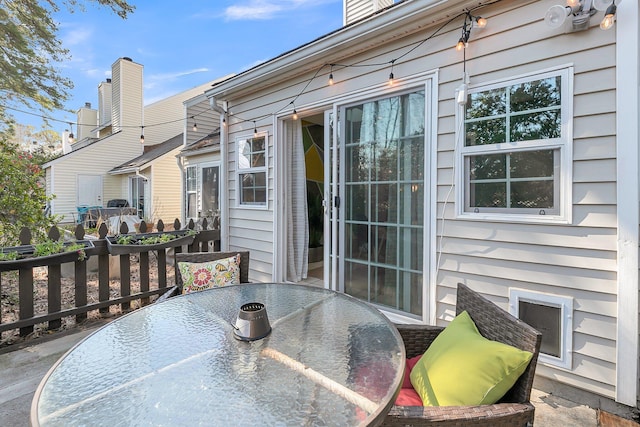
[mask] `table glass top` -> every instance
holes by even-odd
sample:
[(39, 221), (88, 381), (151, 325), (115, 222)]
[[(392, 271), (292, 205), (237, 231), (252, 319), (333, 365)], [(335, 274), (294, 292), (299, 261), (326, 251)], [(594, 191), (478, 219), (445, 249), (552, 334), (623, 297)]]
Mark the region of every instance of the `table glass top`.
[[(378, 310), (346, 295), (314, 287), (280, 284), (242, 284), (171, 298), (165, 302), (145, 307), (112, 322), (88, 337), (64, 356), (42, 381), (34, 399), (33, 423), (50, 426), (97, 425), (278, 425), (358, 425), (380, 420), (380, 414), (387, 412), (402, 381), (405, 361), (404, 347), (396, 329)], [(239, 341), (234, 336), (234, 326), (240, 306), (249, 302), (259, 302), (265, 305), (273, 332), (265, 338), (251, 342)]]

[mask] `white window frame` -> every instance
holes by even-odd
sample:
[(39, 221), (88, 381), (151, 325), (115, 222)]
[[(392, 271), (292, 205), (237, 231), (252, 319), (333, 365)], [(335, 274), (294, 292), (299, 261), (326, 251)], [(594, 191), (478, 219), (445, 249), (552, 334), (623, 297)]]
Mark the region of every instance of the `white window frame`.
[[(236, 165), (236, 170), (235, 174), (236, 178), (236, 189), (237, 191), (236, 206), (244, 208), (265, 210), (268, 208), (269, 188), (268, 164), (269, 160), (268, 154), (269, 140), (267, 132), (259, 132), (254, 134), (236, 137), (235, 148), (236, 153), (235, 157)], [(265, 173), (265, 198), (264, 203), (242, 203), (242, 190), (241, 175), (248, 173)], [(240, 146), (241, 142), (247, 140), (256, 139), (263, 137), (265, 138), (264, 166), (256, 167), (250, 167), (241, 168), (240, 155), (241, 151)]]
[[(573, 98), (573, 66), (563, 66), (470, 87), (468, 91), (470, 94), (557, 76), (561, 76), (561, 138), (533, 141), (513, 142), (465, 147), (465, 104), (459, 104), (456, 113), (456, 144), (457, 148), (456, 165), (458, 172), (456, 176), (456, 187), (461, 190), (456, 192), (457, 218), (470, 220), (570, 224), (572, 220), (572, 192)], [(538, 213), (518, 212), (517, 208), (506, 208), (502, 211), (495, 208), (471, 210), (467, 205), (468, 193), (468, 179), (465, 166), (468, 158), (475, 155), (486, 155), (540, 150), (559, 150), (559, 158), (554, 163), (554, 176), (558, 183), (553, 185), (557, 200), (557, 213), (549, 213), (548, 210), (540, 209)]]
[[(186, 166), (185, 171), (184, 192), (185, 196), (184, 205), (184, 210), (185, 224), (187, 224), (191, 218), (192, 219), (197, 222), (198, 200), (198, 164)], [(189, 216), (189, 195), (194, 193), (196, 197), (195, 200), (196, 217)], [(189, 190), (189, 170), (195, 170), (195, 190)]]
[(572, 369), (573, 339), (573, 298), (565, 296), (555, 295), (514, 288), (509, 288), (509, 312), (519, 319), (519, 302), (525, 302), (552, 307), (560, 309), (560, 352), (561, 356), (557, 357), (544, 353), (540, 352), (539, 357), (539, 362), (561, 368), (570, 370)]
[[(217, 161), (212, 162), (194, 163), (186, 166), (184, 174), (184, 212), (185, 224), (191, 219), (193, 219), (195, 223), (203, 217), (201, 214), (203, 209), (203, 169), (213, 167), (218, 167), (219, 172), (218, 181), (218, 195), (219, 209), (220, 207), (220, 197), (221, 177), (220, 173), (221, 169), (221, 163)], [(188, 199), (190, 194), (195, 194), (195, 203), (196, 217), (189, 216), (188, 207)], [(190, 169), (192, 168), (196, 171), (195, 176), (195, 190), (188, 190), (188, 174)]]

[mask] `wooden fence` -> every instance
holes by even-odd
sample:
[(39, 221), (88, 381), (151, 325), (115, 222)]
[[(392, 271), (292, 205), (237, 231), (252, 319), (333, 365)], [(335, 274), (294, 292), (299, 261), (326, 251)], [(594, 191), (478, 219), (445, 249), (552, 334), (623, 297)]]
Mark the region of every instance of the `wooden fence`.
[[(34, 313), (34, 267), (17, 264), (15, 270), (9, 262), (4, 261), (3, 271), (18, 270), (18, 301), (19, 313), (18, 320), (5, 323), (0, 322), (0, 337), (3, 332), (19, 329), (20, 336), (26, 336), (32, 333), (36, 324), (46, 323), (48, 329), (57, 329), (61, 327), (63, 317), (75, 316), (77, 323), (87, 319), (87, 313), (98, 309), (102, 315), (107, 315), (110, 306), (119, 304), (124, 312), (130, 310), (132, 300), (140, 300), (141, 305), (149, 304), (152, 296), (162, 294), (175, 283), (167, 283), (167, 256), (166, 249), (151, 251), (132, 250), (115, 256), (119, 257), (120, 289), (119, 296), (110, 297), (110, 264), (109, 260), (110, 254), (107, 244), (107, 226), (103, 223), (98, 230), (99, 238), (91, 241), (94, 247), (86, 250), (86, 259), (81, 260), (77, 256), (74, 262), (75, 299), (73, 308), (62, 308), (62, 261), (54, 257), (44, 265), (47, 269), (47, 313)], [(188, 252), (199, 252), (220, 249), (220, 230), (207, 229), (208, 223), (204, 220), (200, 231), (196, 233), (192, 244), (185, 246)], [(93, 256), (97, 257), (98, 302), (87, 303), (87, 259)], [(139, 258), (139, 292), (131, 293), (131, 256), (134, 252)], [(149, 251), (157, 255), (157, 283), (150, 283)], [(74, 233), (76, 241), (85, 241), (85, 231), (82, 225), (77, 225)], [(21, 245), (29, 245), (32, 233), (25, 228), (21, 234)], [(169, 241), (163, 246), (173, 248), (174, 252), (182, 252), (183, 248), (178, 240), (174, 245)], [(53, 226), (49, 233), (49, 239), (57, 241), (60, 237), (60, 231)], [(164, 232), (164, 224), (160, 219), (156, 227), (159, 233)], [(173, 226), (173, 230), (181, 230), (180, 220), (175, 219)], [(147, 229), (146, 223), (142, 222), (139, 229), (140, 233), (145, 233)], [(120, 230), (121, 235), (128, 232), (127, 225), (123, 223)], [(195, 224), (191, 220), (186, 229), (195, 230)], [(2, 288), (2, 273), (0, 273), (0, 295), (3, 295)]]

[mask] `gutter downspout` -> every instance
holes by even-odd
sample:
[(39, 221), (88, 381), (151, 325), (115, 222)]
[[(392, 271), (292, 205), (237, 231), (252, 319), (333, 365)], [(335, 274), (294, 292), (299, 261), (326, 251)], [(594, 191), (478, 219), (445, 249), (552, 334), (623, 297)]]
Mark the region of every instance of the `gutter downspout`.
[(136, 168), (135, 171), (135, 175), (142, 178), (146, 181), (149, 181), (149, 178), (143, 175), (139, 172), (140, 170), (140, 168)]

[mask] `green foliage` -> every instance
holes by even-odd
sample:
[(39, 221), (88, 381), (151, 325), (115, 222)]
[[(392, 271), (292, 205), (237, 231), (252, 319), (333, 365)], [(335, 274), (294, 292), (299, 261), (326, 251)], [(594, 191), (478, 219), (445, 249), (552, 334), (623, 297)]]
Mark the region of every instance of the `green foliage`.
[(78, 252), (79, 260), (81, 261), (86, 259), (86, 254), (84, 250), (84, 245), (79, 243), (72, 243), (67, 245), (62, 241), (55, 241), (48, 239), (40, 243), (34, 245), (34, 250), (33, 257), (41, 256), (45, 256), (65, 252), (71, 252), (76, 251)]
[(19, 253), (16, 251), (11, 251), (7, 252), (0, 252), (0, 261), (18, 260)]
[(59, 23), (51, 17), (62, 5), (70, 11), (83, 10), (85, 4), (91, 3), (108, 7), (123, 19), (135, 9), (124, 0), (0, 0), (0, 48), (3, 57), (0, 63), (0, 98), (4, 101), (0, 105), (0, 119), (3, 124), (7, 124), (6, 106), (22, 105), (29, 107), (37, 105), (43, 110), (49, 111), (62, 108), (69, 96), (69, 92), (73, 87), (72, 81), (61, 75), (60, 66), (71, 59), (69, 52), (58, 39)]
[(171, 234), (161, 234), (163, 235), (155, 236), (150, 236), (139, 240), (139, 244), (143, 245), (148, 244), (152, 244), (165, 243), (175, 239), (178, 236)]
[(15, 146), (8, 143), (0, 136), (0, 246), (16, 246), (20, 244), (19, 239), (20, 230), (24, 227), (28, 227), (32, 232), (34, 240), (43, 240), (46, 236), (46, 230), (57, 223), (57, 218), (45, 214), (45, 208), (52, 198), (47, 197), (43, 182), (43, 172), (39, 165), (35, 163), (33, 157), (29, 154), (18, 151)]

